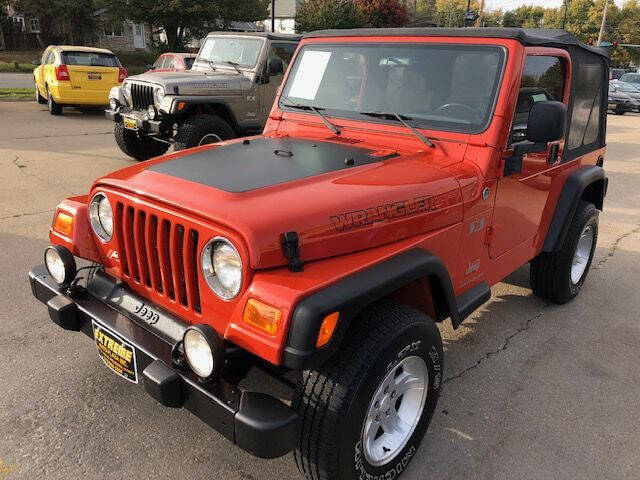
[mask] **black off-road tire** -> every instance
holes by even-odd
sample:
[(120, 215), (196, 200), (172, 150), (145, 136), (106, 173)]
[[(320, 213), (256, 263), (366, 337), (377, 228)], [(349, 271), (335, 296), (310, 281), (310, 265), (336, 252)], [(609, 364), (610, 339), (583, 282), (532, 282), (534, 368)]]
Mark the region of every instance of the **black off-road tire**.
[[(294, 454), (298, 470), (309, 480), (353, 480), (363, 478), (396, 478), (405, 468), (415, 454), (430, 422), (438, 401), (443, 372), (443, 352), (441, 336), (433, 321), (420, 311), (408, 306), (383, 302), (366, 307), (358, 316), (336, 354), (317, 370), (305, 371), (294, 395), (293, 404), (299, 414), (298, 440)], [(373, 466), (366, 460), (362, 447), (363, 424), (374, 395), (386, 375), (412, 355), (424, 360), (428, 372), (427, 395), (421, 415), (405, 446), (383, 465)]]
[(127, 129), (120, 123), (116, 123), (114, 129), (114, 133), (117, 145), (127, 155), (139, 161), (147, 160), (164, 154), (170, 146), (168, 143), (161, 142), (147, 137), (140, 137), (135, 131)]
[[(597, 243), (598, 227), (598, 218), (599, 212), (593, 204), (581, 201), (577, 208), (561, 250), (551, 253), (541, 253), (531, 261), (530, 272), (530, 282), (533, 293), (542, 298), (551, 302), (561, 304), (568, 302), (578, 294), (587, 277)], [(592, 226), (594, 237), (586, 268), (578, 282), (574, 283), (571, 277), (571, 270), (578, 243), (581, 235), (587, 226)]]
[(230, 139), (235, 137), (235, 133), (229, 124), (224, 120), (216, 115), (206, 114), (197, 114), (185, 120), (179, 127), (174, 139), (174, 148), (176, 151), (194, 147), (204, 144), (217, 142), (216, 137), (222, 140)]
[(47, 88), (47, 99), (48, 109), (51, 115), (61, 115), (62, 113), (62, 105), (57, 103), (53, 98), (51, 94)]
[[(39, 91), (36, 82), (35, 89), (35, 98), (37, 102), (37, 103), (42, 105), (47, 104), (47, 99), (42, 96)], [(34, 77), (34, 81), (35, 83), (35, 79)]]

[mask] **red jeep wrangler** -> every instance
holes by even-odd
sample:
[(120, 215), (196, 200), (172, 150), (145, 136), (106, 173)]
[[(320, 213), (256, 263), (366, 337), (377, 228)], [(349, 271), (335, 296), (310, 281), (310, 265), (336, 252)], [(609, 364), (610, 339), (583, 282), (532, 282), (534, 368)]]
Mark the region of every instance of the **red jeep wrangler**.
[[(490, 287), (529, 261), (532, 291), (551, 302), (565, 303), (577, 295), (585, 280), (594, 252), (607, 181), (602, 165), (605, 150), (608, 68), (606, 53), (582, 44), (562, 30), (470, 29), (329, 30), (308, 34), (298, 48), (262, 135), (183, 151), (129, 167), (97, 180), (88, 195), (62, 201), (55, 213), (44, 264), (29, 272), (33, 294), (47, 305), (52, 320), (64, 329), (83, 332), (94, 339), (101, 360), (125, 379), (138, 384), (166, 407), (185, 407), (238, 446), (260, 457), (278, 457), (294, 449), (298, 467), (307, 479), (396, 478), (415, 455), (436, 407), (444, 374), (442, 341), (436, 323), (450, 318), (454, 328), (490, 298)], [(254, 366), (292, 386), (292, 402), (264, 393), (244, 391), (240, 382)], [(92, 262), (77, 270), (75, 256)]]

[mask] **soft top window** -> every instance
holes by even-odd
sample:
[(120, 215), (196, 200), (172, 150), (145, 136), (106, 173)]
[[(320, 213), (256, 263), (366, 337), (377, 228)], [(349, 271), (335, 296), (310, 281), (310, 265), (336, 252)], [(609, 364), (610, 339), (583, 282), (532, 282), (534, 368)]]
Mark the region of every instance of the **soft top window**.
[(120, 64), (117, 58), (112, 54), (89, 52), (81, 52), (67, 51), (62, 53), (63, 63), (67, 65), (95, 66), (112, 67), (119, 67)]
[(305, 105), (327, 110), (326, 114), (374, 122), (386, 122), (390, 120), (371, 117), (365, 113), (380, 112), (401, 114), (418, 127), (478, 134), (487, 127), (492, 114), (505, 59), (504, 49), (497, 46), (472, 46), (425, 43), (421, 44), (350, 43), (346, 44), (320, 44), (304, 46), (297, 55), (280, 100), (280, 106), (286, 109), (288, 105)]
[(222, 36), (218, 37), (213, 36), (206, 39), (198, 55), (198, 60), (224, 64), (230, 62), (247, 67), (253, 67), (257, 62), (263, 44), (263, 40), (256, 38), (243, 38)]

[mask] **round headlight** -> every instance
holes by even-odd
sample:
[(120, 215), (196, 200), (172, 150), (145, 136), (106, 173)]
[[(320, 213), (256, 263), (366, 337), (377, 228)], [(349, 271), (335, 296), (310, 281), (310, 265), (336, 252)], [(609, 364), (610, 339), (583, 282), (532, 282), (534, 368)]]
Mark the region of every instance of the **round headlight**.
[(165, 94), (165, 92), (163, 87), (159, 87), (154, 90), (154, 101), (157, 105), (161, 105), (160, 104), (164, 98)]
[(61, 246), (49, 246), (45, 251), (44, 258), (46, 267), (49, 273), (56, 282), (61, 285), (65, 285), (71, 283), (74, 279), (76, 275), (76, 264), (73, 256), (68, 249)]
[(154, 120), (156, 116), (156, 109), (154, 105), (149, 105), (148, 110), (148, 117), (150, 120)]
[(118, 101), (115, 99), (117, 98), (110, 98), (109, 101), (110, 108), (113, 110), (116, 110), (118, 107)]
[(131, 90), (132, 86), (131, 82), (124, 82), (123, 87), (124, 94), (127, 98), (131, 98)]
[(217, 237), (209, 241), (203, 249), (201, 263), (203, 274), (208, 285), (217, 295), (226, 300), (230, 300), (236, 297), (240, 291), (242, 284), (242, 260), (236, 248), (227, 240), (221, 237)]
[(94, 231), (102, 241), (106, 242), (112, 239), (113, 231), (113, 212), (108, 198), (102, 193), (96, 193), (92, 199), (89, 206), (89, 214), (92, 227)]
[(216, 377), (224, 364), (224, 346), (219, 336), (212, 327), (205, 325), (193, 325), (186, 330), (183, 337), (183, 347), (186, 359), (189, 366), (199, 378), (205, 381)]

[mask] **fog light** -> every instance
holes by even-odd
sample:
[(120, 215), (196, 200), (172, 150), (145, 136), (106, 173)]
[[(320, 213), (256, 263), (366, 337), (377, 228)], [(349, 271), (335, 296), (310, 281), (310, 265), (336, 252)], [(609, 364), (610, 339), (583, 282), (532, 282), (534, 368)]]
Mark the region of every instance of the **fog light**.
[(117, 110), (118, 106), (118, 102), (116, 98), (110, 98), (109, 101), (110, 108), (113, 110)]
[(148, 110), (148, 117), (150, 120), (154, 120), (156, 118), (157, 114), (157, 113), (156, 109), (154, 105), (149, 105)]
[(207, 325), (195, 325), (189, 327), (185, 332), (183, 339), (183, 347), (187, 363), (193, 372), (203, 381), (209, 381), (217, 377), (224, 364), (224, 346), (217, 332), (211, 327)]
[(60, 246), (49, 246), (45, 251), (44, 258), (46, 267), (49, 273), (56, 282), (60, 285), (65, 286), (69, 284), (75, 279), (76, 273), (76, 263), (74, 258), (70, 251), (64, 247)]

